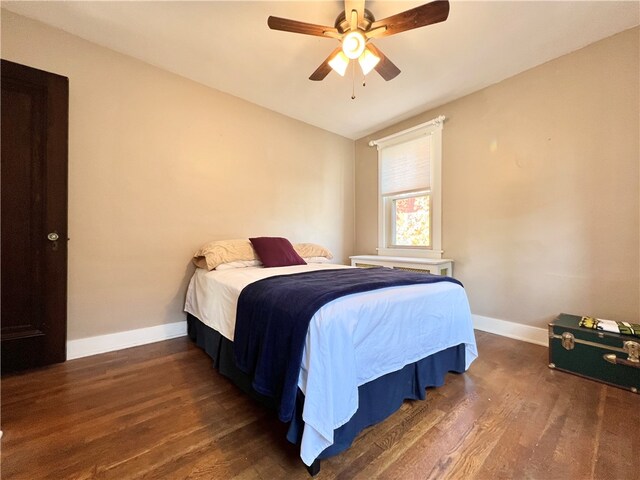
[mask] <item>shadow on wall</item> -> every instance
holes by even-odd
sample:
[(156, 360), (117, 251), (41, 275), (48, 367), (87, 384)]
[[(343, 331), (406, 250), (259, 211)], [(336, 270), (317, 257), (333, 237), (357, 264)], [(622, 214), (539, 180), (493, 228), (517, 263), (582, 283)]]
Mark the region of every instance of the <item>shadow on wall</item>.
[(186, 315), (183, 310), (185, 302), (187, 288), (190, 280), (194, 273), (196, 268), (190, 259), (185, 268), (183, 276), (175, 295), (171, 298), (166, 307), (166, 318), (176, 319), (173, 321), (183, 321), (186, 319)]

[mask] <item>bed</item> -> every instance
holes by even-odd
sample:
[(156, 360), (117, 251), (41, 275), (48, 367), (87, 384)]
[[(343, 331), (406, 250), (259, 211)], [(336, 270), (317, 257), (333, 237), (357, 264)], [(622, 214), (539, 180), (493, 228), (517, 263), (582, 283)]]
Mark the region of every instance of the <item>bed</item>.
[(425, 399), (425, 387), (442, 385), (447, 371), (463, 373), (478, 355), (467, 298), (462, 286), (451, 281), (403, 285), (360, 291), (330, 300), (312, 314), (305, 332), (299, 369), (295, 364), (295, 391), (287, 414), (282, 414), (283, 396), (264, 389), (257, 381), (258, 373), (244, 368), (238, 354), (238, 346), (245, 334), (235, 320), (243, 317), (246, 293), (266, 282), (285, 281), (295, 284), (314, 276), (329, 279), (361, 274), (354, 268), (327, 262), (265, 268), (253, 259), (238, 268), (197, 268), (188, 286), (185, 304), (190, 338), (212, 357), (216, 368), (254, 398), (279, 410), (281, 420), (289, 422), (287, 439), (300, 446), (300, 456), (312, 475), (319, 471), (320, 460), (339, 453), (349, 447), (361, 429), (383, 420), (399, 408), (405, 399)]

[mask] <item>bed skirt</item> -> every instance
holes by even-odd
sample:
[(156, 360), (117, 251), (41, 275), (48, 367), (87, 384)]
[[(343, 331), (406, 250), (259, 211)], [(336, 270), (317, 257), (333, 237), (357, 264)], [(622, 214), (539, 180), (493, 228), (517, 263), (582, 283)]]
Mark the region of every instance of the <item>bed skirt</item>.
[[(347, 423), (334, 431), (334, 443), (319, 455), (317, 459), (323, 459), (337, 454), (349, 448), (356, 437), (363, 429), (382, 421), (400, 408), (405, 399), (422, 400), (426, 399), (426, 388), (442, 386), (447, 372), (463, 373), (465, 368), (465, 345), (461, 344), (439, 352), (358, 387), (359, 406), (357, 411)], [(251, 386), (251, 378), (236, 367), (234, 360), (233, 343), (192, 315), (187, 313), (188, 336), (212, 358), (214, 367), (223, 375), (229, 378), (242, 390), (260, 403), (277, 411), (277, 400), (257, 393)], [(291, 443), (300, 444), (304, 427), (302, 416), (304, 401), (304, 395), (298, 390), (294, 416), (290, 423), (287, 438)]]

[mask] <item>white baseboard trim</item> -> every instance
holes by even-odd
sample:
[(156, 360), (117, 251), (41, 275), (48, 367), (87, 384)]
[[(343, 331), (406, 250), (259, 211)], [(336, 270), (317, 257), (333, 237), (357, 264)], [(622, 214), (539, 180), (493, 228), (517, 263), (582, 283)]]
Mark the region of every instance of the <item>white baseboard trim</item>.
[[(67, 341), (67, 360), (75, 359), (170, 339), (186, 335), (187, 331), (186, 320), (173, 323), (86, 338)], [(547, 329), (529, 326), (503, 320), (472, 314), (473, 322), (476, 329), (495, 334), (544, 346), (548, 346)]]
[(75, 359), (98, 354), (166, 340), (186, 335), (187, 331), (187, 326), (186, 321), (178, 322), (104, 335), (80, 339), (67, 341), (67, 360)]
[(548, 347), (548, 333), (547, 329), (525, 325), (503, 320), (473, 314), (472, 317), (475, 329), (527, 342)]

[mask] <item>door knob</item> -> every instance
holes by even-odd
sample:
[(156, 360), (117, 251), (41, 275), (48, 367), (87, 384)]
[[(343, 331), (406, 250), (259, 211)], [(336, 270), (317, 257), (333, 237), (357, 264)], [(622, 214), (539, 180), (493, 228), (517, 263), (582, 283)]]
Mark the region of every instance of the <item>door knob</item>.
[(53, 242), (57, 241), (59, 238), (59, 237), (58, 233), (54, 231), (55, 232), (52, 232), (47, 235), (47, 239)]

